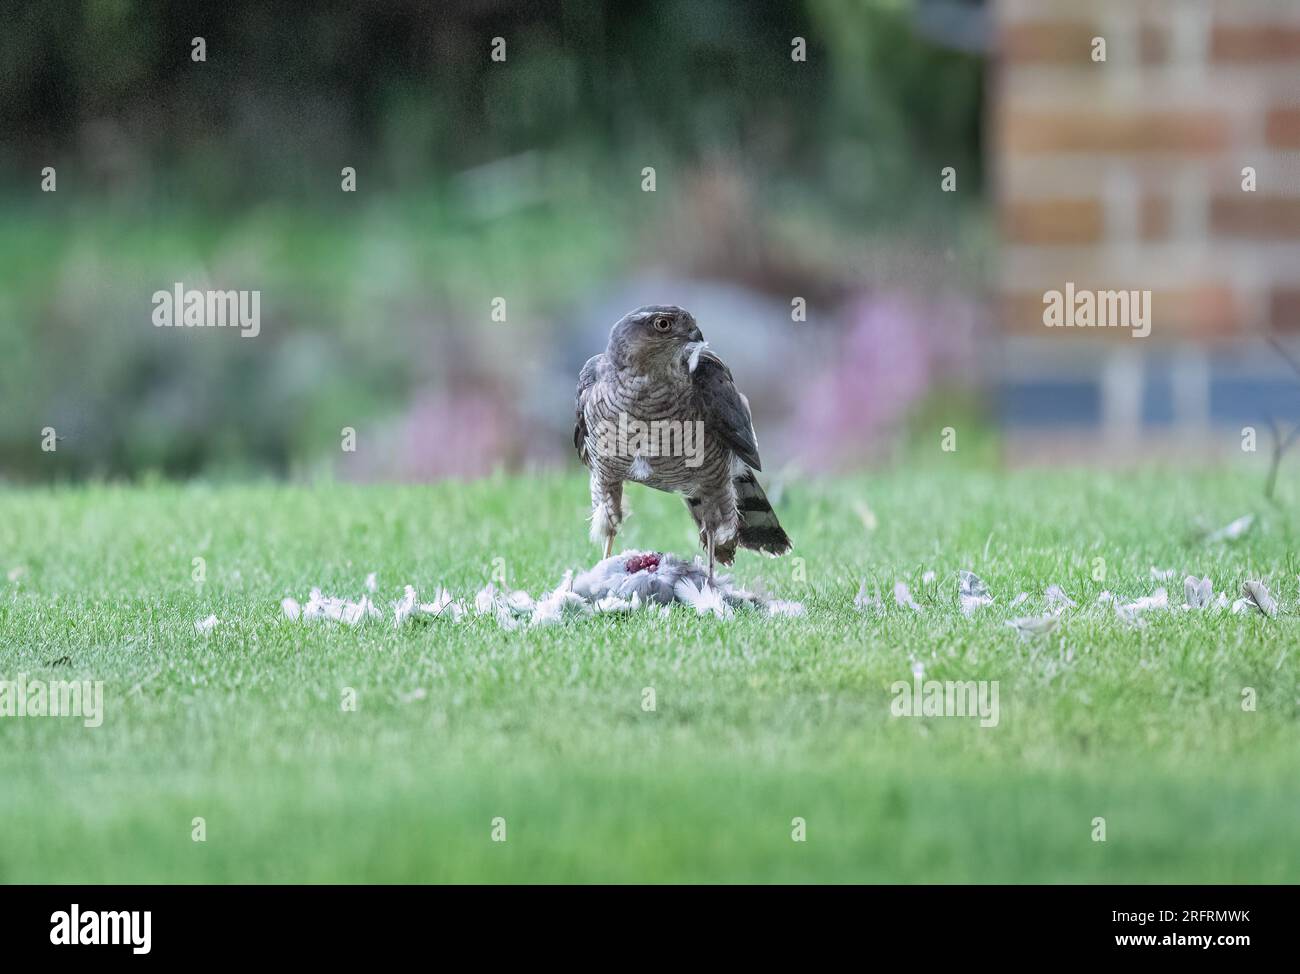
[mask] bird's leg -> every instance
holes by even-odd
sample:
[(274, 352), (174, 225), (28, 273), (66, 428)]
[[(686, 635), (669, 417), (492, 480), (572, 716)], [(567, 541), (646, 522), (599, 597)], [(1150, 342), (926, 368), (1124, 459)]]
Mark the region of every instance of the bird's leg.
[(600, 482), (593, 473), (591, 488), (592, 501), (591, 540), (599, 544), (603, 541), (604, 559), (611, 557), (615, 537), (618, 532), (623, 516), (621, 482), (611, 485)]
[(714, 540), (713, 533), (710, 531), (706, 533), (706, 544), (708, 556), (708, 584), (714, 585), (714, 563), (715, 559)]

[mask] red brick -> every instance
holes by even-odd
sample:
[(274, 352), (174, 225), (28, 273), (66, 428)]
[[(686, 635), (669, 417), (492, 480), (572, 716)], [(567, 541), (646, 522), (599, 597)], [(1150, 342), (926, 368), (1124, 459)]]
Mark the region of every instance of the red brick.
[(1270, 294), (1270, 319), (1273, 328), (1282, 331), (1300, 331), (1300, 289), (1292, 288), (1277, 288)]
[(1210, 204), (1210, 226), (1213, 233), (1222, 236), (1269, 240), (1288, 240), (1300, 238), (1300, 198), (1260, 196), (1252, 193), (1241, 192), (1235, 195), (1215, 197)]
[(1011, 109), (1001, 119), (1003, 150), (1027, 154), (1053, 152), (1139, 153), (1215, 153), (1229, 145), (1228, 120), (1218, 113), (1206, 111), (1176, 112), (1154, 111), (1119, 114), (1106, 114), (1084, 111), (1045, 112)]
[(1004, 238), (1010, 243), (1031, 244), (1089, 244), (1099, 242), (1104, 234), (1104, 212), (1100, 201), (1084, 199), (1049, 199), (1045, 200), (1023, 200), (1008, 202), (1002, 208)]
[(1300, 107), (1273, 109), (1268, 113), (1266, 123), (1266, 136), (1268, 144), (1273, 147), (1288, 149), (1300, 148)]
[(1140, 33), (1140, 59), (1145, 64), (1163, 64), (1169, 59), (1170, 47), (1169, 35), (1166, 30), (1151, 24), (1143, 24)]
[(1000, 40), (1001, 54), (1011, 63), (1064, 63), (1091, 64), (1091, 40), (1100, 33), (1092, 24), (1078, 22), (1028, 21), (1008, 25), (1003, 29)]
[[(1240, 326), (1240, 309), (1231, 287), (1227, 284), (1216, 283), (1161, 291), (1153, 290), (1151, 301), (1152, 332), (1144, 341), (1196, 338), (1227, 338), (1238, 334)], [(1131, 330), (1126, 328), (1048, 328), (1043, 323), (1043, 293), (1048, 290), (1063, 290), (1071, 276), (1064, 273), (1059, 281), (1045, 283), (1043, 289), (1037, 292), (1019, 291), (1004, 294), (1002, 298), (1003, 331), (1055, 339), (1080, 341), (1133, 340)], [(1086, 282), (1075, 280), (1076, 291), (1086, 288), (1097, 290), (1145, 289), (1140, 281), (1115, 279), (1102, 282)]]
[(1239, 25), (1219, 24), (1213, 28), (1210, 51), (1212, 60), (1224, 62), (1254, 63), (1261, 61), (1300, 61), (1300, 28), (1278, 25)]
[(1151, 196), (1143, 198), (1141, 206), (1139, 229), (1140, 238), (1145, 241), (1159, 240), (1168, 237), (1171, 227), (1171, 205), (1168, 198)]
[[(1092, 60), (1093, 40), (1097, 37), (1107, 38), (1105, 32), (1095, 24), (1079, 21), (1024, 21), (1005, 26), (1000, 36), (1000, 52), (1007, 62), (1019, 64), (1043, 64), (1092, 66), (1097, 63)], [(1141, 61), (1148, 64), (1162, 63), (1168, 59), (1169, 45), (1167, 31), (1150, 23), (1141, 25), (1139, 39)]]

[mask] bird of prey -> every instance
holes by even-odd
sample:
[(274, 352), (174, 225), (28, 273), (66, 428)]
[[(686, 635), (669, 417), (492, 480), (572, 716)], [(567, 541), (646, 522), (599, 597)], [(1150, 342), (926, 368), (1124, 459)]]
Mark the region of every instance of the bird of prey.
[(737, 545), (778, 557), (792, 546), (754, 474), (761, 466), (748, 400), (737, 390), (728, 367), (709, 349), (692, 314), (679, 307), (653, 305), (632, 310), (612, 327), (606, 351), (589, 359), (581, 370), (577, 387), (575, 446), (590, 471), (592, 540), (604, 544), (604, 558), (611, 556), (614, 538), (624, 520), (623, 485), (626, 480), (683, 495), (708, 556), (709, 580), (713, 578), (715, 560), (731, 565)]

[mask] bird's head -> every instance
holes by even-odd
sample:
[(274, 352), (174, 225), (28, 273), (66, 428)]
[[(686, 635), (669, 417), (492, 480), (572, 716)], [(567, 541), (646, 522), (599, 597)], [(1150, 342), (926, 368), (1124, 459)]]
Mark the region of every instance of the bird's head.
[(608, 351), (617, 363), (642, 369), (671, 362), (687, 344), (704, 340), (693, 316), (682, 308), (671, 305), (647, 305), (625, 315), (614, 326), (610, 335)]

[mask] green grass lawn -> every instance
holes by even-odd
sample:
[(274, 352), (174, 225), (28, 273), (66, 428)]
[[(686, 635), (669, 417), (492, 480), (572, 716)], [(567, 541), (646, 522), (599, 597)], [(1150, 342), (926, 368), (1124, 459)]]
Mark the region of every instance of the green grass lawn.
[[(586, 481), (558, 475), (423, 487), (98, 487), (0, 490), (0, 678), (104, 680), (105, 719), (97, 729), (74, 719), (0, 718), (0, 882), (672, 881), (1061, 882), (1293, 882), (1300, 878), (1300, 724), (1297, 720), (1297, 577), (1292, 514), (1261, 505), (1257, 478), (1182, 472), (1110, 477), (1089, 473), (951, 474), (924, 472), (790, 485), (779, 508), (797, 548), (776, 562), (742, 552), (736, 577), (808, 606), (805, 618), (616, 615), (506, 634), (489, 619), (406, 627), (289, 623), (278, 604), (315, 586), (355, 598), (373, 570), (386, 603), (413, 582), (428, 599), (439, 582), (469, 600), (502, 558), (509, 584), (537, 594), (598, 554), (586, 538)], [(1104, 588), (1132, 598), (1155, 590), (1150, 567), (1176, 569), (1169, 600), (1181, 606), (1184, 574), (1208, 574), (1235, 599), (1243, 578), (1265, 578), (1282, 606), (1279, 615), (1159, 611), (1135, 629), (1093, 603)], [(999, 680), (1001, 721), (892, 718), (890, 686), (920, 662), (928, 680)], [(691, 523), (678, 499), (633, 488), (625, 545), (692, 551)], [(1004, 621), (1043, 610), (1043, 588), (1056, 582), (1080, 603), (1047, 638), (1024, 640)], [(968, 619), (956, 609), (957, 569), (978, 571), (998, 601)], [(1193, 525), (1220, 526), (1254, 510), (1253, 531), (1233, 544), (1203, 542)], [(886, 610), (864, 615), (852, 603), (863, 578), (880, 586)], [(923, 612), (893, 604), (894, 581), (907, 581)], [(211, 613), (222, 621), (209, 637), (193, 626)], [(794, 818), (805, 819), (807, 842), (791, 841)], [(192, 582), (194, 558), (206, 559), (206, 582)], [(1242, 710), (1243, 687), (1257, 691), (1257, 710)], [(356, 711), (341, 709), (344, 687), (357, 691)], [(206, 842), (191, 840), (194, 818), (206, 820)], [(1094, 818), (1106, 819), (1106, 842), (1092, 841)], [(496, 817), (505, 819), (507, 842), (491, 841)], [(655, 688), (656, 710), (642, 710), (645, 687)]]

